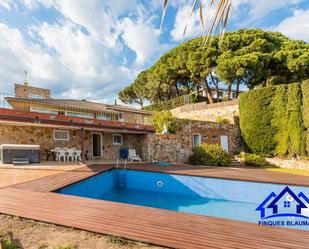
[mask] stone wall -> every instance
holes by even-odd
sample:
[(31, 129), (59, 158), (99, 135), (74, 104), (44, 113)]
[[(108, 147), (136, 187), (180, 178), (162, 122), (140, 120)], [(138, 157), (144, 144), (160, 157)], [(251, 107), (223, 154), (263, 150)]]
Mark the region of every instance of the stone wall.
[(173, 116), (180, 119), (186, 119), (204, 121), (209, 121), (216, 122), (218, 117), (225, 118), (229, 120), (232, 125), (235, 116), (239, 116), (238, 100), (231, 100), (231, 101), (215, 103), (213, 104), (208, 104), (205, 102), (198, 103), (185, 105), (171, 110)]
[(224, 135), (228, 136), (229, 146), (229, 152), (233, 153), (239, 148), (240, 142), (240, 134), (237, 126), (229, 125), (222, 125), (212, 122), (199, 121), (189, 120), (191, 121), (178, 120), (177, 128), (177, 132), (175, 135), (171, 134), (168, 135), (164, 134), (157, 134), (149, 135), (144, 141), (143, 149), (144, 149), (143, 153), (148, 161), (154, 160), (168, 162), (187, 163), (189, 155), (192, 153), (193, 145), (193, 134), (201, 134), (201, 143), (220, 144), (220, 136)]
[[(69, 130), (69, 141), (64, 141), (54, 140), (53, 135), (53, 131), (58, 129), (43, 127), (21, 126), (14, 126), (0, 125), (0, 144), (19, 144), (40, 145), (41, 149), (41, 160), (46, 160), (46, 150), (50, 150), (56, 147), (66, 147), (70, 148), (74, 147), (80, 149), (81, 147), (81, 137), (80, 130)], [(146, 139), (146, 135), (126, 134), (122, 134), (123, 138), (123, 145), (113, 145), (113, 134), (109, 133), (99, 132), (95, 131), (95, 133), (102, 133), (102, 142), (103, 158), (116, 159), (119, 154), (119, 149), (123, 146), (129, 148), (134, 148), (140, 155), (143, 159), (142, 139)], [(87, 130), (86, 129), (84, 142), (85, 144), (85, 148), (88, 149), (88, 158), (91, 158), (92, 152), (92, 132)]]
[(289, 159), (271, 158), (266, 158), (266, 161), (270, 162), (270, 163), (275, 165), (281, 168), (294, 169), (296, 169), (309, 170), (309, 161), (307, 160), (293, 160)]
[(18, 98), (27, 98), (31, 97), (29, 96), (30, 94), (39, 95), (43, 97), (45, 99), (49, 99), (50, 97), (50, 91), (51, 90), (42, 88), (34, 87), (30, 86), (26, 84), (25, 85), (15, 84), (15, 97)]

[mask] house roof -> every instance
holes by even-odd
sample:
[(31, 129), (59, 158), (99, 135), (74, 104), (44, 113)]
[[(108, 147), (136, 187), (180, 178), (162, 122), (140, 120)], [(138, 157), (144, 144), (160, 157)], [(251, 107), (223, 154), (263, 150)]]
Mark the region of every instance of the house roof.
[(86, 100), (64, 99), (39, 99), (23, 98), (9, 97), (5, 97), (6, 101), (13, 107), (16, 102), (27, 103), (39, 104), (60, 108), (71, 108), (82, 109), (86, 111), (91, 111), (98, 112), (102, 111), (106, 112), (117, 113), (120, 111), (125, 112), (129, 112), (147, 115), (151, 115), (151, 112), (134, 108), (118, 105), (110, 105), (102, 103), (88, 101)]
[(93, 130), (100, 130), (124, 133), (130, 133), (141, 134), (154, 133), (155, 131), (153, 126), (149, 125), (129, 123), (122, 122), (109, 120), (101, 120), (85, 118), (65, 116), (65, 115), (38, 113), (26, 111), (21, 111), (12, 109), (0, 108), (0, 124), (14, 125), (18, 124), (34, 126), (38, 126), (63, 127), (67, 127), (77, 129), (83, 128)]

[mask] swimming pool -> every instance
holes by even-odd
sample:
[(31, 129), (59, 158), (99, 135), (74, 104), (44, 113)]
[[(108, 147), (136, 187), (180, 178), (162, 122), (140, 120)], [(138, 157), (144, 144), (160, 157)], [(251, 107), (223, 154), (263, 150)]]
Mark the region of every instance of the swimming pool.
[[(257, 222), (261, 220), (260, 213), (256, 208), (261, 204), (270, 193), (279, 193), (286, 187), (285, 185), (242, 181), (180, 175), (131, 170), (114, 170), (104, 172), (92, 177), (58, 190), (59, 193), (97, 199), (158, 208), (190, 213), (250, 222)], [(305, 196), (309, 196), (309, 187), (289, 186), (292, 191), (296, 193), (302, 192)], [(296, 217), (279, 217), (271, 219), (272, 221), (281, 220), (300, 220)], [(309, 222), (308, 226), (294, 227), (309, 230)], [(283, 198), (292, 197), (288, 195)]]

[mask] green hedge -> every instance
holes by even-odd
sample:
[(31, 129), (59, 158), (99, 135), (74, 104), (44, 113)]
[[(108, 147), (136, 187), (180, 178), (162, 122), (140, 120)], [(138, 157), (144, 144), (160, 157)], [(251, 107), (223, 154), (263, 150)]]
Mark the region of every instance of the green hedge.
[(276, 128), (272, 127), (271, 123), (274, 111), (272, 104), (271, 106), (272, 99), (275, 94), (275, 87), (265, 87), (267, 88), (256, 89), (240, 95), (239, 103), (240, 119), (240, 127), (244, 144), (247, 151), (259, 154), (271, 154), (275, 148), (276, 144), (273, 138), (276, 133)]
[(303, 117), (304, 125), (307, 130), (307, 133), (305, 134), (306, 140), (306, 150), (308, 155), (309, 153), (309, 79), (302, 82), (302, 91), (303, 109)]
[(244, 144), (247, 151), (262, 155), (278, 155), (282, 156), (289, 155), (306, 155), (305, 149), (306, 143), (303, 115), (307, 115), (302, 111), (307, 100), (304, 99), (304, 89), (307, 85), (303, 86), (297, 82), (292, 84), (273, 86), (256, 89), (240, 95), (239, 105), (240, 117), (240, 127)]
[[(179, 107), (185, 104), (185, 99), (187, 95), (183, 95), (163, 102), (154, 104), (144, 107), (145, 110), (152, 111), (161, 111), (175, 109), (173, 108)], [(196, 103), (203, 102), (207, 100), (207, 98), (199, 95), (197, 95), (191, 94), (193, 95), (189, 95), (189, 99), (190, 103)]]

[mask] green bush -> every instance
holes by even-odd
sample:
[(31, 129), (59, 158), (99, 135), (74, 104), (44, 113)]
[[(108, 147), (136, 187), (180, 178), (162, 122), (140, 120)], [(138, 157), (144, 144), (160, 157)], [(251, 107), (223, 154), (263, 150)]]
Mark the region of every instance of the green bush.
[(288, 153), (289, 145), (289, 135), (287, 131), (288, 121), (288, 111), (286, 107), (287, 99), (287, 85), (280, 85), (275, 88), (275, 94), (272, 101), (272, 105), (274, 109), (274, 113), (273, 116), (271, 123), (272, 127), (276, 129), (276, 133), (274, 137), (274, 140), (276, 144), (274, 154), (280, 156), (284, 156)]
[[(301, 85), (302, 90), (302, 94), (303, 108), (302, 107), (303, 113), (303, 119), (305, 128), (309, 131), (309, 79), (304, 81), (303, 81)], [(306, 149), (308, 156), (309, 154), (309, 132), (307, 132), (306, 137)]]
[(220, 117), (222, 116), (217, 116), (216, 118), (216, 122), (220, 124), (226, 124), (226, 125), (230, 124), (230, 120), (226, 118)]
[(198, 165), (219, 166), (228, 166), (230, 163), (230, 155), (223, 150), (218, 144), (203, 144), (199, 146), (198, 146), (193, 149), (193, 153), (189, 156), (189, 163), (194, 165)]
[(287, 129), (289, 134), (289, 155), (305, 155), (305, 129), (302, 117), (302, 95), (301, 91), (300, 84), (289, 84), (288, 87), (288, 96), (287, 109), (289, 113), (289, 117)]
[(275, 91), (274, 87), (269, 86), (269, 87), (262, 88), (254, 90), (244, 93), (240, 94), (239, 104), (240, 118), (240, 127), (243, 140), (246, 150), (258, 154), (272, 154), (276, 145), (274, 140), (274, 136), (276, 133), (276, 129), (270, 125), (273, 117), (274, 109), (271, 104), (273, 96)]
[[(19, 247), (19, 246), (10, 240), (7, 240), (2, 243), (2, 248), (5, 249), (18, 249)], [(1, 244), (0, 247), (1, 249)]]
[(264, 157), (259, 155), (246, 153), (244, 155), (244, 164), (247, 166), (260, 167), (264, 167), (269, 165), (269, 164), (265, 159)]
[(263, 155), (277, 155), (281, 156), (306, 155), (306, 139), (304, 121), (304, 104), (307, 102), (306, 97), (306, 87), (301, 87), (299, 83), (285, 85), (269, 86), (249, 91), (240, 95), (239, 105), (240, 117), (240, 126), (242, 137), (247, 152)]
[(153, 118), (152, 122), (154, 127), (155, 127), (157, 133), (161, 133), (163, 130), (164, 129), (164, 125), (166, 125), (166, 127), (169, 133), (174, 134), (176, 133), (177, 125), (176, 118), (173, 117), (171, 112), (169, 111), (161, 111), (153, 114)]

